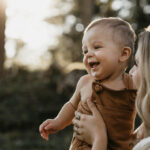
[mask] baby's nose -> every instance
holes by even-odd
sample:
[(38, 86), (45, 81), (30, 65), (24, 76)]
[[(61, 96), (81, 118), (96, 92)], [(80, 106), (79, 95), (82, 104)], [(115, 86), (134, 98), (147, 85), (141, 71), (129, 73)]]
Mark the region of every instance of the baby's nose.
[(87, 54), (87, 58), (88, 57), (94, 56), (94, 55), (93, 51), (89, 50)]

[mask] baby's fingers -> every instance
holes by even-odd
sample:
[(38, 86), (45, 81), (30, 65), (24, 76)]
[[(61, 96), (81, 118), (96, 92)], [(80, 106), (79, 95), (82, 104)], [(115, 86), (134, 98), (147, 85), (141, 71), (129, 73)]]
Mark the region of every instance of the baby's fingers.
[(51, 130), (52, 129), (53, 131), (53, 127), (54, 128), (52, 124), (51, 123), (44, 127), (45, 130)]
[(40, 133), (44, 132), (44, 128), (49, 124), (49, 119), (48, 119), (42, 123), (39, 128)]
[(41, 133), (41, 137), (46, 140), (48, 140), (48, 134), (44, 133)]

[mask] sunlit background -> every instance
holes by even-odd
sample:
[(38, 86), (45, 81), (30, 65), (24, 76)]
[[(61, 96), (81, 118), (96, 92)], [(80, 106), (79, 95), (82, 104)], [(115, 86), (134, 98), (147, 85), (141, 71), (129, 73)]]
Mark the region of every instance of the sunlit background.
[[(108, 17), (112, 16), (119, 17), (129, 22), (133, 27), (137, 35), (144, 28), (150, 24), (150, 0), (0, 0), (0, 103), (0, 127), (1, 131), (0, 138), (0, 150), (64, 150), (69, 149), (72, 136), (72, 126), (65, 129), (57, 134), (51, 135), (49, 142), (45, 141), (41, 138), (38, 130), (40, 123), (46, 119), (55, 117), (62, 106), (73, 94), (77, 82), (81, 76), (87, 73), (82, 63), (82, 54), (81, 50), (82, 44), (82, 37), (84, 29), (93, 19), (103, 17)], [(140, 119), (136, 118), (135, 127), (137, 127), (140, 123)]]
[(14, 63), (21, 65), (26, 66), (31, 69), (46, 69), (49, 65), (51, 61), (51, 55), (49, 51), (47, 50), (51, 47), (55, 47), (58, 43), (58, 41), (57, 37), (62, 34), (64, 28), (68, 28), (67, 30), (69, 29), (69, 25), (73, 23), (74, 19), (71, 15), (69, 20), (66, 20), (66, 24), (59, 26), (61, 25), (51, 24), (46, 21), (46, 20), (52, 17), (57, 16), (63, 13), (67, 13), (72, 7), (71, 1), (65, 5), (61, 4), (63, 6), (61, 7), (59, 6), (57, 1), (49, 0), (6, 0), (7, 4), (6, 15), (7, 15), (6, 30), (5, 35), (6, 33), (6, 42), (5, 46), (7, 59), (6, 64), (7, 67), (9, 67)]
[[(67, 14), (74, 6), (73, 0), (62, 1), (58, 0), (6, 0), (7, 6), (6, 13), (7, 17), (6, 28), (5, 35), (6, 33), (6, 43), (5, 45), (7, 60), (5, 63), (6, 67), (10, 67), (14, 64), (25, 66), (32, 70), (37, 69), (47, 69), (51, 62), (51, 53), (47, 51), (58, 44), (58, 36), (62, 34), (65, 31), (70, 33), (70, 26), (75, 24), (78, 18), (71, 14), (66, 16), (64, 24), (56, 24), (53, 18), (52, 23), (48, 21), (52, 17), (58, 16), (63, 14)], [(118, 11), (118, 16), (129, 19), (133, 17), (134, 13), (133, 9), (136, 5), (133, 1), (125, 0), (115, 0), (110, 3), (111, 10)], [(145, 14), (150, 14), (150, 5), (145, 5), (145, 1), (141, 1), (141, 5)], [(75, 27), (78, 33), (84, 31), (84, 25), (81, 23), (77, 23)], [(106, 4), (110, 1), (108, 0), (99, 0), (101, 3)], [(136, 29), (138, 27), (136, 23), (132, 22), (133, 27)], [(107, 9), (105, 8), (101, 7), (103, 9)]]

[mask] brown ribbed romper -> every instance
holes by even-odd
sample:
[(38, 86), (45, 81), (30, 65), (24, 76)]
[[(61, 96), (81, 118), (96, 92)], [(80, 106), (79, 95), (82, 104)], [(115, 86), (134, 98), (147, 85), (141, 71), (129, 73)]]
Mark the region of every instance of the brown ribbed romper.
[[(116, 90), (110, 89), (101, 84), (99, 81), (94, 81), (92, 84), (93, 91), (92, 94), (92, 99), (96, 105), (101, 114), (103, 118), (107, 128), (108, 142), (108, 150), (132, 150), (133, 144), (133, 140), (134, 136), (133, 135), (134, 127), (135, 115), (136, 117), (135, 105), (136, 91), (133, 87), (133, 83), (131, 77), (127, 74), (123, 74), (123, 78), (126, 88), (121, 90)], [(91, 150), (91, 146), (84, 142), (77, 139), (77, 138), (73, 137), (70, 148), (70, 150)], [(86, 102), (81, 101), (78, 106), (77, 112), (78, 111), (84, 114), (91, 114), (91, 111), (90, 111)]]

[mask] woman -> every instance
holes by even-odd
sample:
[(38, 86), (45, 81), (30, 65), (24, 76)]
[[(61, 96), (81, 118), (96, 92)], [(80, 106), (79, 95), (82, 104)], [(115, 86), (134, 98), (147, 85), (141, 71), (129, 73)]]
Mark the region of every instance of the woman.
[[(130, 72), (131, 75), (132, 73), (134, 83), (138, 90), (136, 102), (136, 105), (137, 111), (143, 122), (141, 126), (135, 131), (139, 139), (143, 138), (143, 140), (136, 145), (133, 150), (137, 150), (141, 149), (140, 147), (142, 146), (142, 150), (148, 150), (149, 147), (150, 149), (150, 25), (147, 29), (139, 35), (138, 49), (135, 57), (136, 59), (136, 65), (134, 65)], [(107, 137), (106, 128), (103, 120), (100, 114), (92, 102), (89, 100), (88, 104), (93, 114), (92, 116), (80, 114), (81, 113), (76, 112), (76, 116), (78, 116), (78, 119), (75, 118), (73, 121), (74, 127), (74, 129), (76, 133), (76, 137), (87, 142), (87, 143), (92, 144), (92, 150), (106, 150), (107, 141)]]

